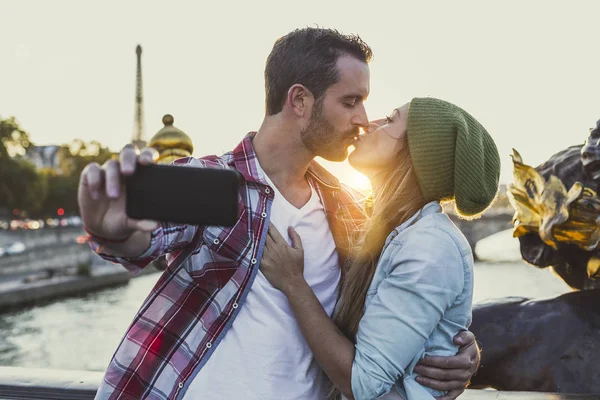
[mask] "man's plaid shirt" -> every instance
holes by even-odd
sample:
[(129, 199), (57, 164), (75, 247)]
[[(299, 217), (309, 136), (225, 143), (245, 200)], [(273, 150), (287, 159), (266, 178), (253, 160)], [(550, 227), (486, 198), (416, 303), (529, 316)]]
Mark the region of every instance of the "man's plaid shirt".
[[(101, 246), (97, 242), (91, 241), (92, 248), (106, 259), (122, 264), (135, 273), (163, 254), (167, 254), (168, 266), (137, 313), (111, 360), (96, 396), (97, 399), (181, 399), (192, 380), (203, 366), (226, 333), (242, 306), (258, 271), (269, 224), (270, 210), (274, 195), (257, 166), (257, 160), (252, 144), (253, 133), (249, 133), (234, 150), (219, 157), (187, 158), (177, 160), (175, 164), (199, 167), (237, 169), (244, 178), (239, 193), (239, 219), (233, 227), (198, 226), (163, 224), (152, 233), (151, 245), (145, 253), (135, 258), (120, 258), (103, 255)], [(322, 201), (342, 265), (348, 254), (350, 236), (357, 232), (365, 217), (363, 211), (350, 191), (340, 186), (339, 182), (314, 161), (307, 176)]]

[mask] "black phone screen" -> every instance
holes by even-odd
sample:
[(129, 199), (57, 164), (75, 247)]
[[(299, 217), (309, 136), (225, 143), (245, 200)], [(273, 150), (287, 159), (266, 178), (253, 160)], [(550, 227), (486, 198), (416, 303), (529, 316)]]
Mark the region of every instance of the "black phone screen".
[(139, 219), (148, 219), (162, 222), (183, 223), (198, 225), (233, 226), (238, 219), (238, 191), (242, 176), (237, 171), (183, 166), (160, 165), (154, 164), (145, 166), (138, 165), (134, 174), (126, 179), (126, 213), (130, 218)]

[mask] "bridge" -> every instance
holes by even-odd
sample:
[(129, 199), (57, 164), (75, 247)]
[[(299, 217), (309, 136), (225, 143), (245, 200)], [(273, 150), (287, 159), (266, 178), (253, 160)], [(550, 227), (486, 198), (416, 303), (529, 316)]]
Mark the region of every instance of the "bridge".
[(465, 220), (449, 214), (452, 220), (462, 232), (464, 234), (472, 248), (474, 251), (477, 242), (489, 236), (502, 231), (513, 228), (511, 223), (513, 214), (505, 210), (497, 210), (491, 209), (478, 219), (470, 221)]
[[(0, 232), (0, 245), (18, 241), (23, 242), (28, 249), (36, 249), (36, 251), (29, 251), (21, 255), (11, 257), (0, 261), (0, 277), (10, 273), (25, 273), (39, 270), (39, 264), (43, 263), (45, 268), (62, 266), (62, 268), (84, 262), (89, 259), (89, 252), (86, 246), (77, 245), (75, 238), (85, 232), (79, 227), (72, 228), (42, 229), (35, 231)], [(463, 233), (474, 250), (478, 241), (495, 233), (512, 228), (511, 222), (513, 214), (512, 209), (498, 208), (491, 208), (479, 219), (468, 221), (459, 218), (448, 211), (448, 215)], [(61, 254), (56, 254), (56, 246), (61, 246)]]

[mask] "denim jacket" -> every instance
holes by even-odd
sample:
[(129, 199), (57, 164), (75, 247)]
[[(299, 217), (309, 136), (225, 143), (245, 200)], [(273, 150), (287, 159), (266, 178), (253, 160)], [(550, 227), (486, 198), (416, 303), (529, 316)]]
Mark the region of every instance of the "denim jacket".
[(367, 295), (364, 315), (360, 322), (356, 338), (355, 356), (352, 368), (352, 391), (355, 399), (376, 399), (389, 392), (395, 384), (396, 391), (409, 400), (431, 399), (444, 393), (422, 386), (415, 381), (417, 375), (413, 370), (418, 361), (426, 355), (451, 356), (457, 354), (458, 346), (453, 343), (453, 336), (470, 326), (472, 315), (473, 275), (473, 259), (471, 247), (464, 236), (444, 213), (437, 202), (431, 202), (391, 233), (388, 237)]

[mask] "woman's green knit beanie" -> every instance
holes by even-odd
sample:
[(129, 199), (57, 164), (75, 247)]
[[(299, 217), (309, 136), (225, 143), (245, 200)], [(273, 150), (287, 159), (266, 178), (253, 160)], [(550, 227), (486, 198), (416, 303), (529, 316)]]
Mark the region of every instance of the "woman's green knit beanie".
[(474, 216), (484, 211), (492, 202), (497, 194), (500, 171), (500, 160), (497, 148), (493, 140), (483, 126), (468, 113), (455, 105), (442, 100), (431, 98), (414, 98), (410, 104), (407, 125), (407, 132), (409, 148), (415, 170), (421, 189), (426, 201), (454, 199), (459, 213), (465, 216)]

